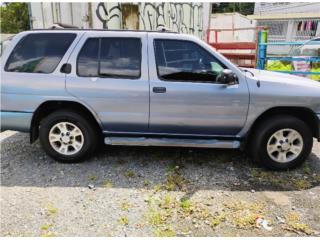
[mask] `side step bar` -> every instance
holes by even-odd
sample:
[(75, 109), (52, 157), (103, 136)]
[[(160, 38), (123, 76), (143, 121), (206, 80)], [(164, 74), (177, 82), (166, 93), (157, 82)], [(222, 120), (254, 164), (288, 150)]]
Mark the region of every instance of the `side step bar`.
[(210, 148), (223, 148), (236, 149), (240, 148), (240, 141), (234, 140), (228, 140), (206, 139), (188, 139), (166, 138), (157, 138), (135, 137), (105, 137), (104, 141), (106, 145), (112, 145), (147, 146), (151, 146), (186, 147)]

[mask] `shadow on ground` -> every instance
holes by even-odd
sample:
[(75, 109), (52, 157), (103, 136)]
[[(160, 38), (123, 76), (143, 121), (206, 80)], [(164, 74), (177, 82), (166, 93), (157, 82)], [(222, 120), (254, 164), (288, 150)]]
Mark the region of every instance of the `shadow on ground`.
[(246, 191), (254, 189), (256, 191), (264, 191), (268, 190), (287, 191), (308, 189), (320, 185), (320, 143), (315, 143), (314, 149), (307, 162), (300, 168), (285, 172), (275, 172), (264, 170), (253, 163), (243, 152), (232, 150), (200, 149), (156, 147), (105, 147), (93, 157), (82, 163), (76, 164), (61, 164), (48, 157), (41, 148), (39, 142), (29, 145), (29, 134), (17, 133), (11, 135), (1, 140), (1, 186), (22, 186), (45, 187), (57, 186), (66, 187), (87, 187), (90, 183), (96, 188), (102, 187), (111, 188), (140, 188), (171, 191), (180, 190), (186, 192), (187, 196), (199, 190), (219, 190)]

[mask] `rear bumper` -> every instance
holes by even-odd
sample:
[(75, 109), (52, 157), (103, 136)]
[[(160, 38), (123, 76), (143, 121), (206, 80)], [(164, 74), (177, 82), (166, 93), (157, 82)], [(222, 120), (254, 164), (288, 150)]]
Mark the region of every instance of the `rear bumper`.
[(31, 123), (32, 115), (34, 115), (30, 112), (21, 112), (5, 111), (1, 111), (0, 114), (1, 117), (0, 128), (1, 131), (10, 130), (25, 132), (29, 132)]

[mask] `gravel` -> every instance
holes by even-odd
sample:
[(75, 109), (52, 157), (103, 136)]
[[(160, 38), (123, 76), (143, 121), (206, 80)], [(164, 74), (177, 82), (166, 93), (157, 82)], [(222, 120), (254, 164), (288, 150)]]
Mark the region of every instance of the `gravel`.
[[(308, 235), (319, 236), (320, 228), (320, 144), (315, 141), (312, 153), (305, 164), (297, 169), (285, 172), (271, 172), (260, 168), (240, 151), (227, 150), (153, 147), (105, 147), (85, 162), (77, 164), (62, 164), (56, 162), (45, 154), (38, 141), (31, 145), (28, 134), (9, 131), (0, 133), (1, 151), (1, 236), (304, 236)], [(268, 231), (254, 222), (256, 218), (267, 220), (272, 229)]]

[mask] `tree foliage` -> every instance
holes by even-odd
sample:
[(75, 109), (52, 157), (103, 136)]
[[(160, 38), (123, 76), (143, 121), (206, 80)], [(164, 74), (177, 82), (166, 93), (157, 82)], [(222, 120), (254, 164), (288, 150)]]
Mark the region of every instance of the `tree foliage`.
[(0, 15), (1, 33), (18, 33), (18, 32), (30, 29), (29, 22), (28, 7), (27, 3), (23, 3), (16, 2), (12, 3), (3, 3), (0, 7)]
[(224, 13), (237, 12), (244, 15), (248, 15), (253, 14), (254, 10), (254, 2), (223, 2), (219, 3), (212, 3), (212, 13)]

